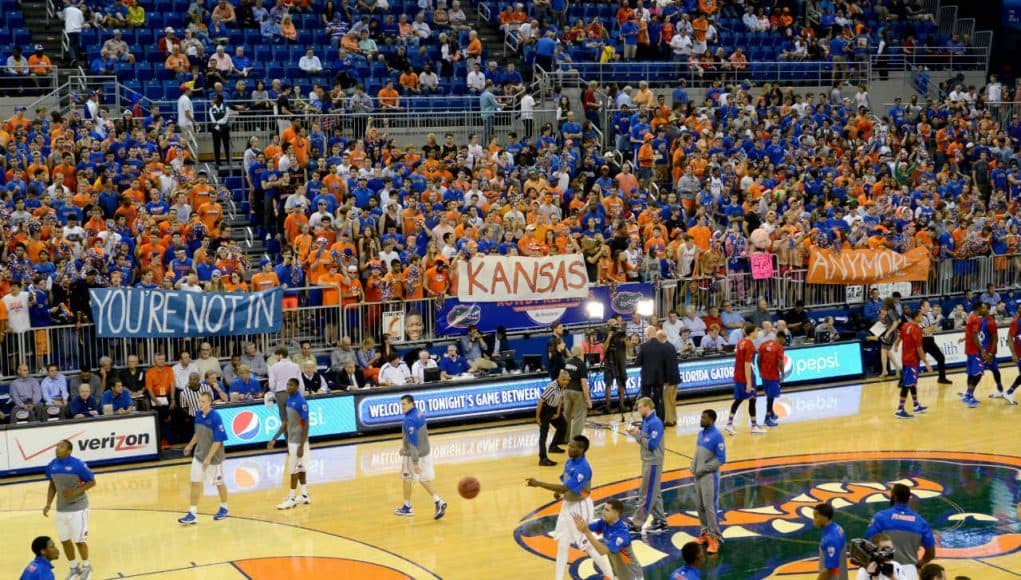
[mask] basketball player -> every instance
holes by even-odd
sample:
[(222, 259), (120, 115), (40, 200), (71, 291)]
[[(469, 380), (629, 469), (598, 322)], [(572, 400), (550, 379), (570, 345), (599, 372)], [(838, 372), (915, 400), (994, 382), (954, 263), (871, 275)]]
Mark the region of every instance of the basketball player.
[(995, 381), (996, 387), (996, 391), (990, 394), (988, 398), (1003, 398), (1003, 392), (1002, 379), (997, 358), (998, 348), (998, 329), (996, 319), (991, 310), (985, 317), (986, 329), (988, 334), (990, 358), (985, 365), (985, 369), (991, 373)]
[(1018, 367), (1019, 373), (1008, 390), (1003, 397), (1007, 402), (1013, 405), (1017, 405), (1014, 394), (1021, 382), (1021, 349), (1021, 337), (1019, 337), (1019, 320), (1021, 320), (1021, 309), (1019, 309), (1012, 321), (1008, 331), (1008, 343), (1012, 362)]
[(848, 580), (847, 559), (845, 555), (846, 538), (843, 528), (833, 521), (834, 511), (832, 505), (825, 503), (820, 503), (815, 506), (813, 514), (813, 525), (822, 530), (822, 537), (820, 543), (819, 574), (816, 580)]
[[(624, 506), (620, 500), (610, 499), (603, 506), (601, 518), (591, 524), (579, 514), (572, 514), (576, 528), (599, 554), (608, 558), (616, 580), (642, 580), (644, 576), (643, 570), (632, 549), (630, 533), (622, 518)], [(602, 541), (595, 537), (595, 533), (602, 535)]]
[[(893, 486), (890, 497), (892, 507), (875, 514), (863, 537), (870, 538), (880, 533), (888, 535), (893, 541), (895, 553), (894, 560), (900, 563), (906, 578), (914, 579), (918, 577), (918, 569), (924, 566), (935, 558), (935, 540), (930, 526), (923, 517), (909, 508), (911, 489), (905, 485), (898, 483)], [(922, 557), (918, 558), (919, 546), (925, 548)]]
[(53, 568), (52, 561), (59, 559), (59, 550), (49, 536), (39, 536), (34, 539), (31, 544), (32, 553), (35, 557), (24, 569), (20, 576), (20, 580), (54, 580)]
[(415, 405), (413, 396), (409, 394), (401, 397), (400, 402), (404, 417), (402, 427), (402, 447), (400, 454), (403, 458), (401, 471), (403, 482), (403, 505), (395, 510), (397, 516), (412, 516), (414, 513), (411, 502), (412, 488), (414, 481), (418, 481), (433, 498), (435, 506), (434, 519), (438, 520), (445, 516), (447, 504), (436, 491), (432, 483), (435, 478), (434, 468), (431, 453), (427, 425), (423, 413)]
[[(70, 441), (62, 440), (56, 445), (55, 458), (47, 465), (46, 472), (49, 483), (46, 505), (43, 509), (43, 514), (46, 518), (56, 497), (56, 520), (57, 536), (70, 563), (69, 579), (76, 577), (80, 580), (87, 580), (91, 577), (92, 569), (87, 542), (89, 517), (87, 492), (96, 486), (95, 476), (85, 463), (71, 455), (73, 447)], [(81, 559), (81, 565), (75, 555), (75, 548)]]
[(774, 401), (780, 396), (782, 372), (784, 365), (784, 350), (783, 345), (786, 338), (786, 332), (780, 329), (774, 338), (766, 339), (759, 347), (757, 364), (759, 373), (767, 398), (767, 410), (764, 423), (767, 427), (775, 427), (779, 425), (777, 416), (774, 411)]
[(902, 377), (900, 390), (899, 403), (895, 416), (901, 419), (910, 419), (914, 417), (904, 409), (908, 393), (912, 396), (914, 414), (921, 414), (926, 412), (927, 408), (918, 402), (917, 387), (920, 364), (924, 365), (927, 372), (931, 371), (925, 356), (923, 345), (923, 332), (919, 324), (923, 318), (922, 310), (917, 310), (907, 313), (907, 322), (901, 325), (899, 334), (895, 342), (894, 350), (897, 344), (901, 344), (902, 372)]
[(663, 444), (664, 426), (662, 421), (656, 414), (652, 398), (644, 397), (637, 401), (636, 407), (643, 419), (641, 426), (629, 426), (627, 431), (640, 444), (640, 455), (642, 462), (642, 481), (639, 493), (640, 503), (631, 520), (626, 522), (628, 529), (633, 533), (640, 533), (647, 517), (651, 514), (654, 520), (648, 531), (655, 534), (667, 531), (668, 527), (664, 510), (661, 489), (661, 481), (664, 452)]
[(989, 311), (987, 303), (980, 303), (968, 318), (965, 327), (965, 344), (967, 383), (967, 391), (962, 397), (961, 401), (970, 408), (975, 408), (980, 403), (974, 398), (974, 393), (983, 375), (986, 362), (991, 360), (989, 334), (986, 328), (987, 324), (986, 317)]
[(670, 577), (671, 580), (701, 580), (699, 569), (704, 563), (704, 554), (701, 545), (697, 542), (692, 541), (687, 543), (682, 547), (681, 554), (685, 565), (675, 570)]
[(751, 424), (751, 434), (763, 434), (767, 432), (765, 428), (761, 427), (757, 424), (756, 411), (756, 394), (755, 379), (752, 373), (752, 366), (756, 351), (754, 342), (758, 337), (760, 329), (753, 324), (749, 323), (744, 326), (744, 336), (738, 343), (735, 351), (734, 386), (734, 399), (724, 431), (730, 435), (734, 435), (736, 431), (733, 425), (735, 416), (742, 402), (747, 399)]
[(227, 439), (222, 419), (218, 411), (212, 409), (212, 393), (202, 392), (199, 396), (199, 409), (195, 416), (193, 436), (182, 452), (185, 457), (195, 450), (191, 470), (190, 503), (189, 512), (178, 520), (181, 524), (189, 525), (197, 523), (197, 505), (203, 490), (203, 481), (216, 486), (220, 500), (220, 506), (213, 519), (217, 521), (230, 517), (227, 505), (227, 490), (224, 480), (222, 464), (224, 460), (224, 443)]
[(612, 575), (611, 566), (607, 558), (599, 553), (589, 542), (585, 535), (579, 532), (573, 519), (576, 514), (586, 522), (594, 519), (594, 507), (590, 495), (592, 476), (592, 471), (585, 455), (589, 447), (589, 441), (584, 435), (577, 435), (568, 443), (568, 457), (559, 483), (545, 483), (532, 478), (526, 479), (526, 485), (552, 491), (556, 500), (564, 499), (554, 534), (558, 545), (555, 569), (555, 579), (560, 580), (565, 576), (570, 543), (587, 553), (604, 576)]
[[(292, 509), (300, 503), (307, 505), (311, 504), (306, 477), (306, 465), (310, 456), (309, 437), (310, 421), (307, 401), (299, 390), (300, 384), (298, 379), (288, 378), (286, 387), (287, 395), (285, 420), (267, 445), (268, 450), (273, 448), (277, 438), (286, 431), (286, 438), (288, 449), (288, 462), (291, 466), (290, 489), (288, 497), (275, 507), (280, 510)], [(300, 482), (301, 488), (301, 498), (296, 498), (296, 490)]]
[(691, 468), (695, 481), (695, 504), (700, 520), (701, 532), (697, 542), (706, 545), (707, 553), (717, 553), (722, 536), (719, 529), (718, 515), (719, 469), (726, 461), (725, 441), (721, 433), (715, 426), (717, 415), (713, 409), (707, 409), (701, 414), (700, 426), (702, 430), (698, 433), (695, 453)]

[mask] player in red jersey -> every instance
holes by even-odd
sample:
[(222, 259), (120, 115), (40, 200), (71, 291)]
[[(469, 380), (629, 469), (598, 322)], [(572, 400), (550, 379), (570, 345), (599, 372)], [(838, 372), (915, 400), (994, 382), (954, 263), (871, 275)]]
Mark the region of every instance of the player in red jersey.
[(1019, 309), (1011, 323), (1008, 332), (1008, 344), (1012, 361), (1018, 366), (1019, 372), (1008, 391), (1003, 396), (1006, 401), (1013, 405), (1017, 404), (1014, 393), (1021, 384), (1021, 360), (1018, 359), (1021, 354), (1021, 337), (1019, 337), (1019, 321), (1021, 321), (1021, 309)]
[(998, 333), (997, 322), (991, 310), (985, 317), (986, 328), (990, 339), (989, 350), (991, 357), (985, 365), (985, 369), (991, 373), (995, 381), (997, 390), (990, 394), (988, 398), (1004, 398), (1002, 380), (997, 358), (998, 348)]
[(752, 434), (762, 434), (767, 432), (765, 428), (758, 426), (756, 416), (756, 393), (755, 380), (752, 370), (753, 360), (756, 354), (756, 349), (753, 342), (758, 335), (760, 329), (753, 324), (749, 323), (744, 326), (744, 336), (736, 345), (734, 377), (734, 401), (731, 408), (728, 421), (723, 431), (733, 436), (736, 432), (733, 423), (737, 411), (742, 401), (749, 399), (748, 403)]
[(919, 324), (922, 319), (922, 311), (918, 310), (907, 314), (908, 321), (900, 326), (900, 333), (894, 345), (894, 349), (900, 344), (903, 370), (900, 392), (899, 403), (895, 416), (904, 419), (914, 418), (904, 407), (909, 392), (913, 402), (913, 409), (915, 414), (922, 414), (928, 409), (919, 403), (917, 393), (917, 384), (920, 365), (924, 365), (927, 371), (931, 371), (925, 356), (923, 345), (923, 333)]
[(986, 363), (993, 358), (990, 348), (991, 344), (987, 318), (989, 311), (988, 304), (980, 303), (968, 318), (965, 327), (965, 344), (967, 383), (967, 392), (962, 395), (962, 402), (970, 408), (976, 407), (979, 403), (974, 396), (975, 390), (983, 375)]
[(758, 373), (767, 397), (767, 410), (764, 423), (768, 428), (778, 426), (778, 418), (774, 411), (774, 401), (780, 396), (781, 382), (785, 356), (783, 346), (786, 336), (785, 331), (781, 330), (776, 333), (776, 337), (766, 340), (758, 348)]

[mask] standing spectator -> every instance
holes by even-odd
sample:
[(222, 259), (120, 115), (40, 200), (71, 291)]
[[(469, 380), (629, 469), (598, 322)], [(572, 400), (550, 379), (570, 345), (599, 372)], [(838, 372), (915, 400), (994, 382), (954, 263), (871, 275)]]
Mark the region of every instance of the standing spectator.
[[(281, 346), (276, 349), (275, 354), (278, 360), (268, 370), (268, 390), (274, 393), (281, 420), (284, 423), (286, 416), (287, 390), (288, 380), (292, 379), (296, 380), (299, 386), (303, 385), (301, 370), (297, 364), (288, 358), (288, 348)], [(301, 392), (304, 396), (305, 392), (302, 387)]]
[(165, 355), (161, 353), (154, 354), (153, 366), (145, 373), (145, 389), (149, 397), (151, 407), (156, 409), (161, 431), (161, 449), (169, 449), (171, 437), (171, 414), (176, 408), (175, 380), (173, 370), (166, 365)]
[(14, 278), (10, 283), (10, 292), (0, 300), (7, 316), (5, 347), (11, 360), (16, 356), (23, 357), (30, 355), (33, 344), (29, 344), (31, 325), (30, 311), (32, 295), (24, 291), (20, 280)]
[(480, 115), (483, 121), (483, 143), (488, 143), (493, 132), (496, 113), (501, 109), (496, 98), (492, 91), (492, 81), (486, 80), (485, 87), (480, 97)]
[(64, 32), (68, 39), (68, 44), (69, 60), (71, 64), (77, 64), (81, 58), (80, 42), (82, 29), (86, 26), (85, 21), (84, 14), (81, 8), (85, 2), (76, 2), (73, 0), (68, 0), (63, 10)]
[(209, 118), (211, 123), (210, 129), (212, 134), (214, 157), (214, 163), (219, 170), (221, 163), (221, 149), (228, 166), (230, 165), (232, 160), (230, 140), (230, 125), (232, 108), (224, 103), (222, 95), (216, 95), (213, 102), (208, 111)]
[(177, 126), (181, 130), (182, 136), (187, 144), (194, 143), (196, 138), (195, 131), (196, 120), (195, 120), (193, 104), (190, 97), (191, 91), (191, 86), (185, 83), (180, 85), (181, 94), (177, 102)]

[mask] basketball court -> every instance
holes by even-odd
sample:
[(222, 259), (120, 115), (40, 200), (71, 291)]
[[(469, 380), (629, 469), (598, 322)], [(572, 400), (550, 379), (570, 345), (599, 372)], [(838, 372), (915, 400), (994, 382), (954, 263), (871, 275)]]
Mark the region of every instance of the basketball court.
[[(547, 578), (553, 575), (554, 540), (550, 536), (560, 507), (547, 492), (524, 486), (525, 477), (556, 481), (562, 467), (537, 467), (537, 426), (519, 421), (492, 427), (436, 429), (430, 434), (439, 492), (451, 504), (443, 521), (432, 520), (432, 500), (416, 486), (413, 519), (392, 515), (401, 498), (399, 436), (313, 448), (308, 475), (313, 505), (282, 512), (273, 508), (286, 494), (285, 453), (229, 454), (225, 467), (232, 518), (218, 523), (210, 519), (218, 504), (212, 487), (206, 490), (197, 526), (183, 527), (175, 521), (187, 509), (188, 465), (184, 462), (157, 467), (97, 470), (98, 485), (91, 493), (90, 549), (96, 578), (228, 579), (325, 578)], [(765, 435), (751, 437), (744, 408), (738, 416), (738, 435), (727, 438), (728, 462), (722, 470), (720, 506), (724, 542), (719, 555), (708, 561), (703, 578), (815, 578), (819, 533), (812, 529), (811, 506), (830, 500), (849, 538), (861, 537), (873, 512), (888, 506), (885, 495), (894, 482), (903, 482), (914, 488), (914, 505), (938, 533), (937, 559), (952, 574), (978, 579), (1021, 578), (1021, 527), (1014, 504), (1021, 495), (1021, 442), (1016, 434), (1021, 408), (985, 398), (992, 388), (988, 375), (979, 388), (982, 404), (972, 411), (957, 401), (964, 375), (956, 374), (955, 385), (942, 386), (926, 375), (919, 391), (930, 412), (909, 421), (893, 417), (897, 390), (892, 382), (848, 385), (787, 393), (776, 405), (782, 424)], [(698, 534), (687, 458), (667, 452), (663, 493), (671, 531), (636, 541), (635, 550), (648, 578), (665, 579), (678, 564), (681, 546)], [(37, 535), (55, 535), (53, 519), (41, 516), (47, 485), (38, 478), (0, 486), (4, 524), (0, 529), (0, 569), (10, 578), (31, 559), (28, 543)], [(635, 499), (641, 462), (635, 442), (611, 429), (589, 428), (596, 505), (609, 498)], [(691, 455), (700, 411), (711, 406), (725, 419), (730, 399), (714, 398), (678, 407), (678, 427), (670, 428), (664, 444), (671, 450)], [(481, 480), (482, 493), (471, 502), (456, 496), (457, 482), (467, 475)], [(571, 574), (584, 578), (595, 572), (583, 552), (572, 551)], [(66, 575), (67, 561), (59, 561), (55, 573)], [(611, 417), (595, 415), (592, 420), (607, 423)]]

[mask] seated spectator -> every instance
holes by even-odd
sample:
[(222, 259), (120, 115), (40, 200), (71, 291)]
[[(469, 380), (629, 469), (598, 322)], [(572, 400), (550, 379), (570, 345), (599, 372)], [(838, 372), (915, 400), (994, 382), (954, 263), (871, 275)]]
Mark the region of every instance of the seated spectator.
[(375, 60), (379, 52), (378, 46), (374, 39), (370, 36), (369, 31), (362, 31), (359, 36), (358, 41), (358, 48), (360, 53), (371, 62)]
[(411, 367), (411, 373), (413, 381), (420, 384), (425, 382), (424, 377), (424, 371), (428, 368), (438, 368), (436, 361), (431, 358), (429, 351), (423, 349), (418, 352), (418, 358)]
[(297, 42), (297, 33), (296, 28), (290, 16), (291, 15), (285, 15), (280, 22), (280, 34), (284, 40), (290, 43), (294, 43)]
[(218, 370), (212, 370), (200, 375), (205, 377), (201, 384), (208, 388), (212, 394), (213, 401), (228, 402), (230, 399), (227, 393), (225, 385), (220, 379), (220, 374)]
[(97, 417), (100, 415), (97, 400), (93, 397), (91, 389), (87, 383), (84, 383), (79, 386), (77, 395), (71, 399), (68, 412), (70, 417), (74, 419), (80, 419)]
[(48, 55), (44, 54), (44, 47), (40, 44), (35, 44), (33, 53), (28, 59), (29, 70), (32, 75), (39, 76), (45, 76), (51, 74), (53, 67), (51, 60)]
[(474, 94), (480, 94), (485, 89), (487, 80), (478, 63), (476, 63), (471, 66), (466, 78), (466, 83), (470, 92)]
[(113, 37), (105, 41), (101, 50), (101, 56), (105, 59), (115, 60), (120, 62), (135, 63), (135, 57), (131, 54), (129, 45), (124, 41), (120, 30), (115, 30)]
[(124, 0), (124, 2), (127, 6), (127, 10), (125, 22), (126, 26), (132, 28), (139, 28), (145, 25), (146, 21), (146, 11), (137, 0)]
[(171, 54), (165, 59), (165, 69), (173, 72), (179, 75), (184, 75), (188, 73), (191, 67), (189, 59), (181, 51), (179, 43), (172, 48)]
[(470, 28), (467, 16), (461, 6), (460, 0), (454, 0), (451, 5), (451, 7), (447, 14), (450, 27), (456, 30), (466, 30)]
[(420, 41), (424, 41), (430, 38), (432, 32), (429, 24), (424, 21), (424, 12), (420, 12), (415, 16), (415, 20), (412, 24), (412, 30), (414, 34)]
[(423, 68), (422, 72), (418, 76), (419, 87), (422, 93), (429, 94), (435, 94), (440, 92), (439, 79), (438, 75), (433, 70), (431, 64), (426, 63)]
[(357, 356), (351, 340), (350, 336), (344, 334), (337, 342), (337, 347), (331, 352), (330, 357), (331, 362), (330, 369), (334, 374), (338, 373), (345, 368), (349, 361), (357, 363)]
[(25, 363), (20, 363), (17, 368), (17, 378), (9, 384), (9, 394), (13, 403), (13, 416), (15, 421), (36, 421), (45, 419), (44, 401), (42, 388), (38, 380), (29, 374), (29, 366)]
[(400, 109), (400, 95), (394, 88), (392, 80), (387, 80), (385, 86), (377, 93), (377, 100), (380, 108), (384, 110), (396, 110)]
[(362, 370), (358, 368), (356, 362), (348, 360), (337, 374), (335, 384), (336, 388), (351, 391), (369, 388), (367, 379), (366, 379)]
[(257, 349), (255, 343), (249, 342), (244, 346), (244, 352), (240, 357), (241, 364), (247, 366), (256, 377), (263, 378), (268, 377), (268, 367), (264, 357)]
[(5, 73), (9, 75), (21, 76), (25, 76), (29, 74), (28, 61), (23, 55), (20, 47), (16, 46), (12, 48), (12, 53), (7, 59), (5, 70)]
[(80, 385), (85, 384), (89, 385), (91, 393), (96, 397), (101, 396), (104, 390), (101, 379), (97, 376), (88, 367), (84, 367), (79, 370), (78, 375), (73, 377), (69, 380), (69, 393), (77, 392)]
[(466, 373), (470, 370), (470, 366), (467, 360), (463, 357), (459, 355), (457, 346), (452, 344), (447, 346), (447, 352), (445, 356), (441, 358), (438, 364), (441, 371), (441, 378), (444, 380), (449, 380), (459, 375)]
[(772, 312), (769, 311), (769, 306), (767, 300), (764, 298), (760, 298), (757, 303), (757, 308), (747, 319), (748, 321), (757, 326), (762, 327), (764, 321), (772, 321), (774, 316)]
[(602, 361), (604, 357), (604, 344), (599, 340), (595, 329), (588, 329), (585, 333), (585, 338), (582, 343), (582, 348), (585, 355), (593, 354), (598, 356), (597, 360)]
[(698, 342), (705, 334), (707, 326), (704, 320), (697, 315), (696, 309), (692, 306), (687, 309), (686, 316), (681, 321), (683, 325), (683, 328), (688, 330), (693, 341)]
[(214, 8), (212, 12), (212, 17), (227, 26), (233, 27), (237, 25), (237, 16), (233, 5), (226, 0), (220, 0)]
[(229, 384), (229, 396), (231, 401), (246, 400), (261, 397), (263, 393), (263, 389), (258, 379), (253, 376), (250, 369), (246, 365), (240, 364), (237, 368), (237, 375)]
[(721, 334), (721, 327), (715, 323), (709, 326), (708, 333), (702, 339), (700, 346), (705, 352), (718, 352), (722, 350), (727, 341)]
[(414, 69), (409, 65), (400, 76), (399, 79), (399, 83), (403, 91), (407, 94), (421, 94), (419, 75), (415, 73)]
[(445, 4), (442, 0), (439, 1), (432, 15), (432, 24), (438, 29), (444, 29), (449, 28), (450, 21), (449, 20), (449, 15), (446, 9)]
[(208, 64), (210, 68), (214, 68), (221, 77), (225, 77), (233, 73), (235, 69), (231, 56), (225, 52), (225, 47), (222, 45), (217, 45), (215, 52), (209, 59)]
[(175, 36), (175, 30), (171, 27), (167, 27), (164, 31), (165, 34), (158, 40), (157, 45), (158, 50), (164, 55), (169, 55), (174, 47), (180, 48), (181, 44), (181, 40)]
[(321, 62), (318, 56), (315, 55), (313, 50), (310, 46), (306, 51), (305, 55), (300, 58), (298, 64), (300, 69), (307, 75), (317, 75), (321, 73), (323, 69)]
[(326, 393), (330, 390), (328, 382), (326, 378), (318, 369), (315, 360), (305, 360), (300, 366), (302, 370), (301, 378), (304, 392), (308, 394), (321, 393)]
[(823, 319), (823, 321), (814, 328), (814, 339), (816, 343), (824, 343), (833, 342), (839, 339), (839, 333), (835, 327), (835, 322), (833, 316), (828, 316)]
[(680, 347), (677, 352), (680, 355), (688, 356), (694, 353), (696, 348), (694, 340), (690, 329), (686, 327), (682, 329), (679, 341)]
[(134, 411), (132, 398), (130, 393), (125, 389), (123, 384), (119, 378), (113, 380), (112, 387), (103, 394), (99, 408), (104, 415), (110, 413), (116, 415), (127, 414)]
[(66, 407), (69, 401), (69, 394), (67, 381), (63, 374), (59, 373), (57, 365), (50, 363), (47, 367), (47, 376), (42, 379), (41, 384), (43, 403), (47, 406)]
[(473, 372), (481, 370), (491, 370), (497, 368), (497, 364), (488, 358), (487, 351), (487, 347), (484, 338), (474, 325), (470, 325), (467, 334), (461, 338), (461, 350), (470, 367)]
[(387, 362), (380, 367), (377, 383), (382, 387), (397, 386), (405, 386), (411, 379), (411, 373), (405, 362), (401, 359), (399, 354), (392, 352)]
[(797, 300), (793, 309), (784, 314), (783, 319), (786, 323), (790, 333), (795, 336), (804, 336), (808, 334), (811, 329), (811, 322), (805, 309), (803, 300)]
[(265, 41), (276, 43), (280, 43), (283, 39), (281, 26), (272, 18), (268, 17), (261, 21), (260, 30), (260, 34)]

